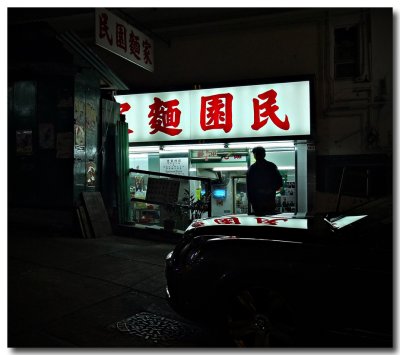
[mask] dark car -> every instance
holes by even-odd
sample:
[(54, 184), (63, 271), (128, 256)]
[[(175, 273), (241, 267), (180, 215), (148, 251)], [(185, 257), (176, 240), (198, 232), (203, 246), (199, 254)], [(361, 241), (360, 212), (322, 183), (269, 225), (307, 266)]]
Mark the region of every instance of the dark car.
[(166, 258), (167, 297), (173, 309), (186, 318), (210, 324), (226, 333), (232, 340), (232, 345), (252, 347), (278, 346), (289, 347), (392, 347), (392, 297), (392, 233), (390, 224), (381, 223), (366, 215), (318, 216), (297, 219), (294, 214), (281, 214), (271, 216), (233, 215), (196, 220), (187, 229), (182, 240)]

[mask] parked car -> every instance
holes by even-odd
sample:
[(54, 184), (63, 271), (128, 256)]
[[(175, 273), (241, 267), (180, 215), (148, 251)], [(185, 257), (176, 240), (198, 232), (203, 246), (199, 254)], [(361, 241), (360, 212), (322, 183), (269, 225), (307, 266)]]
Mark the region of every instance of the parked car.
[(393, 300), (392, 277), (392, 224), (382, 223), (366, 215), (330, 215), (299, 218), (292, 214), (280, 214), (271, 216), (234, 215), (208, 218), (194, 221), (185, 232), (183, 239), (166, 258), (167, 297), (172, 308), (181, 315), (189, 319), (208, 323), (226, 332), (234, 345), (245, 347), (392, 347)]

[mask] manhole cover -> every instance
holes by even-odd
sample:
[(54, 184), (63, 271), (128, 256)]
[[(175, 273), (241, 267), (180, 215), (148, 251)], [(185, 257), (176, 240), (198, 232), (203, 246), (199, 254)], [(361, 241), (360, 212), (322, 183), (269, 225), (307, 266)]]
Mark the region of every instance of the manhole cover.
[(188, 325), (175, 320), (171, 319), (155, 314), (147, 312), (140, 312), (126, 319), (120, 321), (115, 324), (115, 326), (119, 331), (137, 336), (156, 344), (161, 345), (167, 345), (176, 341), (191, 337), (199, 331)]

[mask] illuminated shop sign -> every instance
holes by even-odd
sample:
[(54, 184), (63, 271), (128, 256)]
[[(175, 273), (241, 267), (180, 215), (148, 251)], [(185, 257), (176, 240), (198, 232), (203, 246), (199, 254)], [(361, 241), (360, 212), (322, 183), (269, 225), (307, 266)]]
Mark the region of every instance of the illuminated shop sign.
[(244, 138), (257, 138), (264, 139), (270, 137), (284, 138), (290, 136), (304, 136), (310, 134), (310, 81), (305, 81), (282, 83), (219, 88), (198, 90), (122, 95), (115, 96), (116, 101), (120, 104), (120, 112), (126, 115), (129, 130), (129, 141), (137, 143), (144, 142), (174, 142), (182, 140), (206, 140)]
[(154, 71), (154, 47), (153, 40), (140, 31), (133, 27), (110, 12), (104, 9), (95, 9), (95, 43), (100, 46), (123, 58), (132, 62), (152, 72)]

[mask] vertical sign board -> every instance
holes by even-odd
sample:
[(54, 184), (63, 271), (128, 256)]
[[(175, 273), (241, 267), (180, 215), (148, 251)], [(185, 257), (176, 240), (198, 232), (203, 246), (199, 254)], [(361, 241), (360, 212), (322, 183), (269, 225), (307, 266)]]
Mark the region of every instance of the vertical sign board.
[(96, 45), (100, 46), (149, 71), (154, 72), (154, 45), (153, 40), (137, 29), (105, 9), (95, 9), (95, 41)]
[(213, 140), (237, 138), (280, 138), (310, 135), (310, 81), (298, 81), (281, 83), (217, 88), (209, 89), (124, 95), (116, 95), (115, 99), (121, 106), (121, 113), (124, 113), (130, 130), (129, 141), (137, 143), (144, 142), (159, 142), (172, 143), (182, 140)]

